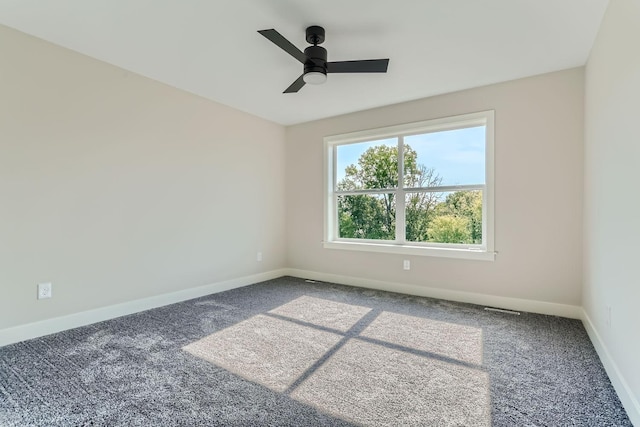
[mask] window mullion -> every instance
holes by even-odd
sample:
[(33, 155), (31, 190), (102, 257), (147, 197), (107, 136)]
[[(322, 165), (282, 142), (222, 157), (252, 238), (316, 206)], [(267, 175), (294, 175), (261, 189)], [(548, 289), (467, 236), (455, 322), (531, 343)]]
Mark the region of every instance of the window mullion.
[(396, 206), (396, 243), (402, 244), (405, 243), (405, 238), (406, 234), (405, 229), (405, 206), (404, 183), (404, 137), (399, 135), (397, 144), (398, 150), (398, 184), (395, 192)]

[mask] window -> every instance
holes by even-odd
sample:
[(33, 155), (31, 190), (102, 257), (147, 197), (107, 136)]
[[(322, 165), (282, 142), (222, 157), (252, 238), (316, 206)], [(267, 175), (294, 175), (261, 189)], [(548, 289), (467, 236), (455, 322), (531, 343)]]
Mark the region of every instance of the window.
[(325, 221), (325, 247), (329, 248), (490, 260), (494, 259), (493, 236), (493, 111), (477, 113), (327, 137), (325, 141), (326, 156)]

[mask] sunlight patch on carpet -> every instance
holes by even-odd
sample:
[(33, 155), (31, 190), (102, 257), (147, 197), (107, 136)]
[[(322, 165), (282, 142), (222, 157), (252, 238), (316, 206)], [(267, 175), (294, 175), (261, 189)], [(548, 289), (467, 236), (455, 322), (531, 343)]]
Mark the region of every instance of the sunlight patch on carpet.
[(271, 313), (320, 326), (337, 330), (342, 332), (346, 332), (366, 314), (371, 310), (370, 308), (337, 302), (329, 300), (307, 296), (302, 296), (288, 303), (274, 309), (269, 312)]
[(230, 371), (248, 380), (258, 383), (278, 392), (283, 392), (341, 339), (339, 335), (262, 315), (258, 315), (183, 347), (185, 351)]
[(482, 332), (480, 328), (418, 317), (388, 312), (383, 312), (362, 332), (361, 336), (370, 338), (418, 350), (436, 354), (449, 358), (476, 365), (481, 365), (483, 352), (482, 341)]
[(490, 395), (488, 374), (483, 371), (409, 353), (366, 342), (358, 339), (352, 339), (342, 347), (292, 393), (291, 398), (316, 407), (327, 413), (359, 424), (372, 425), (442, 425), (443, 420), (447, 421), (446, 425), (491, 426)]

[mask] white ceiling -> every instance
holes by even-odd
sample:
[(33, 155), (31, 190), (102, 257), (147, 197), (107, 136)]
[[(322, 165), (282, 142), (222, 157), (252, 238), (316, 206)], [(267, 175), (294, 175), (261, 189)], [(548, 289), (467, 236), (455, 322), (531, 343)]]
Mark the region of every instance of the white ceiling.
[[(0, 0), (0, 23), (137, 73), (281, 124), (287, 125), (518, 78), (584, 65), (609, 0), (293, 0)], [(297, 94), (282, 93), (302, 72), (301, 64), (260, 35), (257, 30), (274, 28), (302, 50), (306, 45), (304, 30), (308, 25), (320, 25), (326, 28), (326, 47), (330, 61), (361, 59), (390, 58), (388, 74), (331, 74), (324, 85), (307, 85)]]

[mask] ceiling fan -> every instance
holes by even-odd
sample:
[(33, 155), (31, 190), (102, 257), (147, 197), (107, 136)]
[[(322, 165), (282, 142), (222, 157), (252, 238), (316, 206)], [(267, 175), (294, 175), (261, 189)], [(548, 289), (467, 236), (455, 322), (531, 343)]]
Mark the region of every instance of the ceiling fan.
[(319, 26), (311, 26), (306, 29), (306, 41), (312, 45), (301, 51), (274, 29), (259, 30), (259, 33), (299, 61), (304, 65), (303, 74), (282, 93), (296, 93), (307, 83), (312, 84), (320, 84), (326, 81), (328, 73), (386, 73), (389, 59), (380, 59), (362, 60), (327, 62), (327, 50), (319, 46), (325, 39), (325, 29)]

